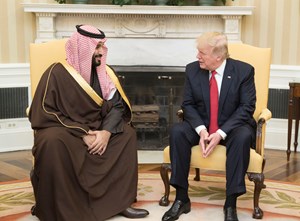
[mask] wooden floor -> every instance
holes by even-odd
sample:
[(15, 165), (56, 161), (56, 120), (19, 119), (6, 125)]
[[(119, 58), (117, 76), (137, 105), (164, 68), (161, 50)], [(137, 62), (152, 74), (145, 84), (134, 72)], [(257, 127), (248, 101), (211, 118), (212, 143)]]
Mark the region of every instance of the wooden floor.
[[(272, 150), (265, 150), (266, 165), (264, 170), (265, 174), (265, 179), (275, 180), (300, 184), (300, 152), (296, 153), (292, 152), (290, 157), (290, 161), (287, 163), (286, 155), (286, 151)], [(29, 174), (32, 166), (32, 160), (31, 151), (27, 150), (26, 151), (8, 152), (4, 153), (0, 153), (0, 182), (12, 181), (16, 180), (27, 179), (29, 178)], [(160, 165), (158, 164), (149, 164), (145, 165), (139, 165), (139, 172), (148, 171), (159, 171)]]

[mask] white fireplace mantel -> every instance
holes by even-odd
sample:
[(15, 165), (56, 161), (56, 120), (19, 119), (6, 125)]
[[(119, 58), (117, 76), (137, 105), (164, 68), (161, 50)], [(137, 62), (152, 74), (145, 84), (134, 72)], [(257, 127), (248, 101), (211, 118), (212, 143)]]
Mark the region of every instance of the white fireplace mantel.
[(254, 7), (250, 6), (158, 6), (136, 5), (125, 5), (121, 7), (117, 5), (63, 4), (24, 3), (24, 11), (35, 13), (37, 25), (37, 35), (36, 42), (42, 42), (57, 38), (68, 37), (74, 30), (75, 25), (84, 23), (94, 25), (103, 29), (108, 37), (131, 37), (164, 38), (194, 38), (204, 31), (220, 31), (226, 33), (230, 41), (241, 41), (241, 20), (243, 15), (251, 15)]
[(37, 30), (35, 42), (43, 42), (68, 37), (76, 30), (75, 26), (79, 24), (90, 24), (104, 31), (108, 39), (107, 43), (110, 53), (108, 61), (111, 65), (144, 65), (167, 66), (184, 66), (195, 59), (195, 39), (202, 33), (208, 31), (216, 31), (225, 33), (229, 41), (241, 42), (241, 32), (242, 16), (251, 15), (254, 7), (250, 6), (188, 6), (126, 5), (122, 6), (114, 5), (68, 4), (24, 3), (24, 12), (35, 13)]

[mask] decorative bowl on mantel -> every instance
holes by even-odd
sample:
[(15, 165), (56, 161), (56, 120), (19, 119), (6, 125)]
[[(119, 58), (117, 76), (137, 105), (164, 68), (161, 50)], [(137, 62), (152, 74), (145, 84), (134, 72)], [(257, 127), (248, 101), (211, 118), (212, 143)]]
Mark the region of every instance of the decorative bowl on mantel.
[[(53, 0), (61, 4), (66, 4), (64, 3), (75, 4), (104, 4), (125, 5), (150, 5), (154, 3), (154, 5), (189, 5), (210, 6), (222, 6), (226, 5), (226, 0), (195, 0), (195, 3), (194, 0)], [(233, 1), (235, 0), (231, 0), (229, 1)]]
[(88, 2), (88, 0), (54, 0), (60, 4), (70, 3), (71, 4), (87, 4)]
[[(198, 0), (198, 5), (201, 6), (225, 6), (226, 4), (226, 0)], [(229, 1), (233, 1), (235, 0), (231, 0)]]

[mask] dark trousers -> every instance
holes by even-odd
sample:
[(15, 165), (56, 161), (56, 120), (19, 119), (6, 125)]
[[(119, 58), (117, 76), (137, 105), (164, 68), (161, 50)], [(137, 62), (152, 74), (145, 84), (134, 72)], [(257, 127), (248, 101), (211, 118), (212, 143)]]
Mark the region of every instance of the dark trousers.
[[(239, 195), (246, 193), (245, 180), (245, 175), (248, 167), (250, 155), (250, 147), (255, 145), (255, 130), (248, 125), (244, 125), (235, 129), (227, 135), (226, 140), (221, 140), (221, 144), (226, 146), (226, 195), (236, 194)], [(170, 182), (175, 188), (178, 186), (185, 189), (188, 189), (188, 179), (190, 167), (191, 151), (191, 147), (199, 144), (200, 137), (192, 127), (185, 121), (173, 125), (170, 135), (170, 155), (172, 171)]]

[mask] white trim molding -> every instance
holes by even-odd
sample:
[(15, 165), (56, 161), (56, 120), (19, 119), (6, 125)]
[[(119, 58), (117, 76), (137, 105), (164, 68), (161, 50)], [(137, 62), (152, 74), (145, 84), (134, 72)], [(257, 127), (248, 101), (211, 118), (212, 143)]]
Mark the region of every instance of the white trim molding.
[(32, 148), (33, 144), (33, 132), (31, 128), (30, 124), (27, 118), (19, 118), (17, 119), (10, 119), (0, 120), (0, 152), (5, 152), (23, 150), (27, 150)]
[[(0, 119), (0, 152), (14, 151), (28, 149), (32, 148), (33, 140), (32, 131), (29, 122), (27, 118), (20, 118), (16, 119), (15, 118), (11, 119)], [(30, 72), (28, 63), (13, 63), (9, 64), (0, 64), (0, 88), (7, 88), (28, 87), (28, 103), (32, 102), (31, 101), (30, 92), (31, 91), (30, 84)]]
[(28, 63), (11, 63), (7, 64), (0, 64), (0, 88), (17, 87), (28, 87), (30, 86), (29, 65)]
[(279, 65), (278, 65), (271, 65), (271, 70), (270, 77), (269, 88), (276, 89), (289, 89), (289, 83), (292, 82), (300, 82), (300, 66)]

